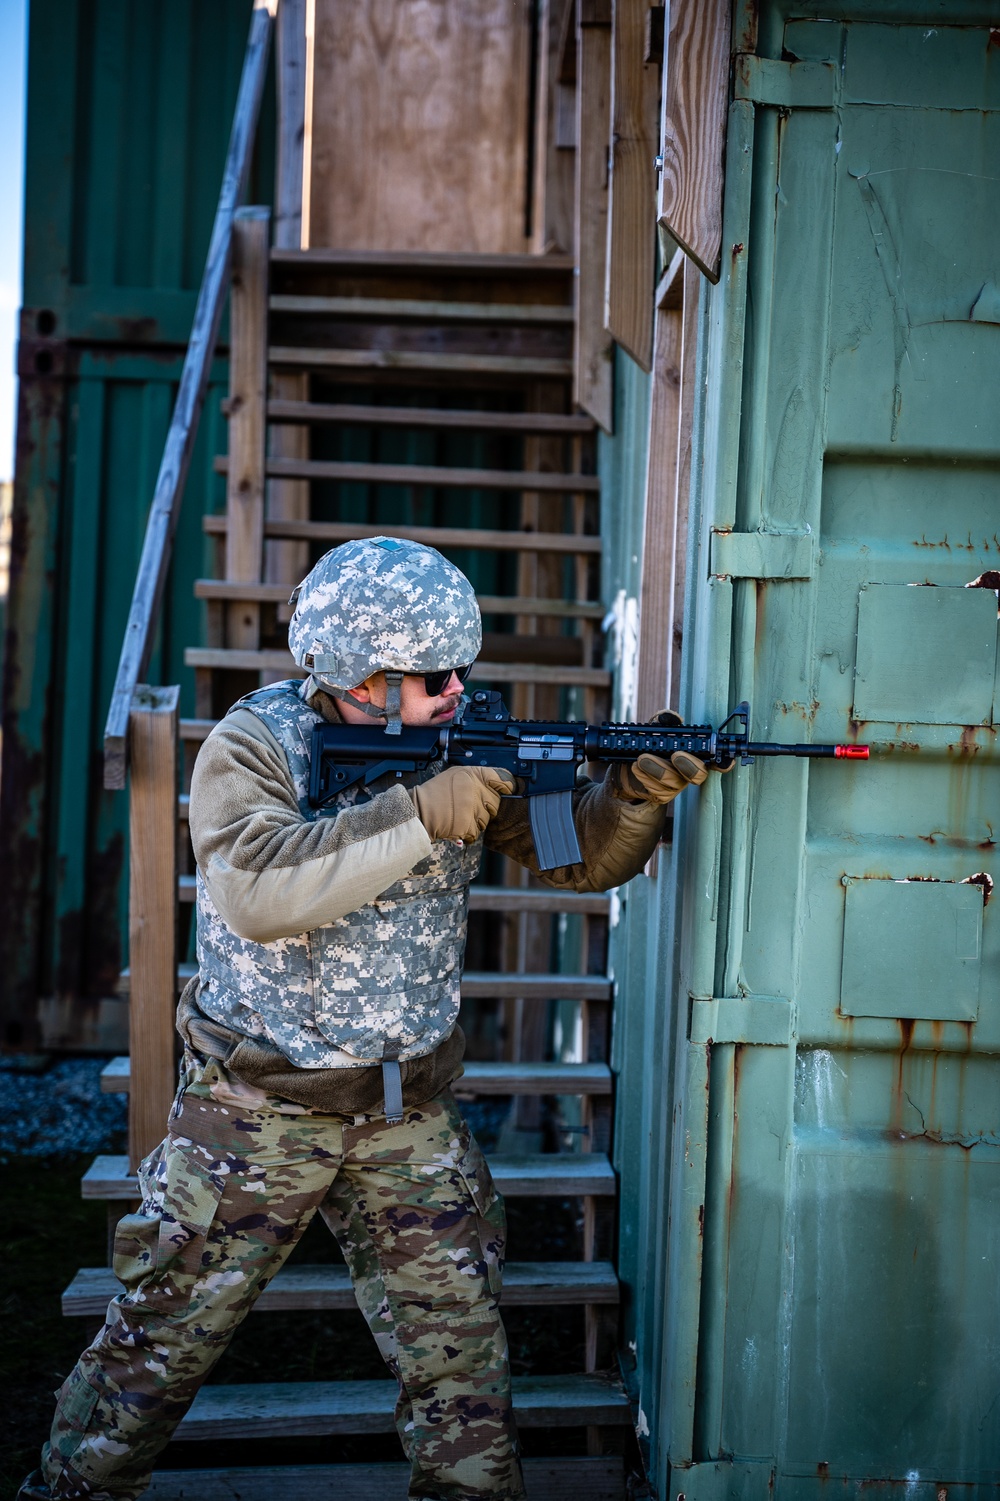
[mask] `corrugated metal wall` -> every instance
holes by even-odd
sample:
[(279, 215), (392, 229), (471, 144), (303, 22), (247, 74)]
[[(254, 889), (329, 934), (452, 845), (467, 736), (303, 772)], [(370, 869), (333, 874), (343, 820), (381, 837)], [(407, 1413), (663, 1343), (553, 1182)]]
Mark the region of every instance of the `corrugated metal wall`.
[[(24, 271), (12, 583), (9, 601), (0, 800), (0, 856), (13, 900), (0, 936), (0, 1046), (100, 1045), (121, 1038), (121, 1007), (111, 998), (122, 957), (126, 801), (101, 788), (101, 737), (147, 513), (193, 313), (218, 192), (251, 11), (248, 0), (32, 0), (30, 13)], [(192, 580), (206, 571), (199, 517), (223, 503), (222, 481), (211, 473), (212, 456), (226, 448), (219, 403), (227, 381), (224, 347), (215, 369), (187, 492), (159, 642), (149, 677), (182, 684), (182, 713), (193, 713), (193, 676), (182, 664), (182, 649), (199, 635)], [(249, 199), (269, 203), (273, 178), (273, 88), (268, 89)], [(45, 998), (43, 1035), (38, 1027), (38, 997)]]
[[(995, 901), (997, 680), (998, 261), (996, 170), (1000, 91), (997, 5), (972, 1), (799, 4), (759, 5), (759, 66), (745, 64), (729, 121), (722, 281), (702, 299), (681, 706), (689, 719), (718, 721), (739, 697), (752, 700), (755, 738), (874, 741), (882, 750), (869, 763), (758, 762), (681, 799), (672, 859), (628, 889), (615, 939), (621, 1265), (627, 1359), (657, 1494), (672, 1501), (870, 1496), (917, 1500), (996, 1493), (995, 1352), (1000, 1336), (996, 1251), (999, 920)], [(628, 527), (611, 570), (629, 587)], [(809, 568), (783, 566), (794, 545), (810, 550)], [(613, 444), (637, 441), (627, 417)]]

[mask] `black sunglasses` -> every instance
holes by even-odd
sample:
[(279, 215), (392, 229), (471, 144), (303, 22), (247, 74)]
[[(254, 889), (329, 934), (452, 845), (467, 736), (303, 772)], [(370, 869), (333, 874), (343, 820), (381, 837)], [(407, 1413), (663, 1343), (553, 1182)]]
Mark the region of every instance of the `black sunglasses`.
[(422, 674), (426, 692), (428, 696), (433, 697), (441, 696), (453, 673), (457, 676), (460, 682), (464, 684), (472, 670), (473, 663), (465, 665), (434, 672)]

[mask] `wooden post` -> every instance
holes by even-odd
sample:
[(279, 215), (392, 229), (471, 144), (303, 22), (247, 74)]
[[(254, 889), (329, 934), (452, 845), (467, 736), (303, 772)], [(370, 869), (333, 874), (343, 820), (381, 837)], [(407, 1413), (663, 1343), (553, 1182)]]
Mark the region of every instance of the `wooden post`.
[(608, 199), (608, 144), (610, 128), (610, 0), (581, 0), (578, 35), (575, 209), (578, 279), (574, 385), (574, 400), (609, 433), (613, 423), (612, 342), (604, 327), (604, 308)]
[[(231, 318), (229, 449), (225, 579), (243, 583), (258, 583), (262, 577), (265, 463), (269, 235), (270, 211), (264, 207), (240, 209), (234, 219)], [(259, 644), (260, 608), (257, 602), (241, 601), (227, 605), (227, 646), (254, 650)]]
[(612, 51), (611, 144), (605, 305), (607, 329), (645, 371), (651, 370), (654, 274), (655, 270), (656, 175), (655, 168), (659, 66), (644, 61), (649, 8), (648, 0), (613, 0)]
[(636, 703), (637, 719), (643, 720), (668, 705), (668, 684), (672, 654), (675, 565), (678, 545), (684, 546), (677, 533), (678, 470), (681, 394), (681, 375), (683, 252), (678, 251), (662, 284), (655, 316), (655, 336), (645, 494), (645, 510), (640, 597)]
[[(275, 248), (300, 249), (308, 245), (308, 203), (311, 144), (311, 41), (315, 31), (312, 0), (281, 0), (278, 22), (279, 138), (276, 196)], [(271, 541), (265, 545), (264, 579), (291, 588), (301, 581), (308, 569), (309, 550), (306, 541)], [(266, 509), (269, 520), (309, 520), (309, 482), (291, 479), (273, 479), (268, 482)], [(274, 458), (309, 460), (310, 436), (307, 424), (270, 426), (269, 433), (269, 455)], [(309, 375), (303, 372), (275, 370), (271, 376), (271, 395), (275, 400), (309, 401)]]
[(302, 219), (306, 84), (306, 0), (281, 0), (277, 16), (276, 55), (278, 110), (278, 135), (275, 198), (275, 243), (277, 247), (299, 249), (302, 245)]
[(129, 1157), (132, 1168), (162, 1139), (176, 1085), (175, 1032), (176, 979), (178, 687), (154, 688), (139, 686), (134, 695), (129, 724), (131, 763), (130, 798), (130, 885), (129, 908), (130, 1029)]

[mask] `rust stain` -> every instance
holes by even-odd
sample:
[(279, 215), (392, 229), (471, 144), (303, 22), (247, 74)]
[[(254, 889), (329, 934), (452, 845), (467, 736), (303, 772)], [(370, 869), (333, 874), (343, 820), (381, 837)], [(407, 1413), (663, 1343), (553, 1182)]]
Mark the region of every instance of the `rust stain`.
[(817, 1475), (820, 1480), (825, 1481), (829, 1478), (830, 1472), (830, 1466), (828, 1461), (822, 1461), (817, 1464)]
[(988, 904), (994, 889), (994, 879), (988, 872), (980, 871), (965, 879), (961, 884), (972, 884), (980, 887), (983, 897), (984, 907)]

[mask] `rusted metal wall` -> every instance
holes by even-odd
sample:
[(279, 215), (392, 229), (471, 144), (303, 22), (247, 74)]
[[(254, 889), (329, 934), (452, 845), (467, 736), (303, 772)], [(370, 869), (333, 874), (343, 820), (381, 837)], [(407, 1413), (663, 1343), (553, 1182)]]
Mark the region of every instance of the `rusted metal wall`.
[(756, 56), (736, 66), (729, 125), (722, 281), (703, 298), (682, 705), (689, 719), (718, 722), (738, 698), (750, 698), (759, 738), (867, 741), (877, 748), (870, 763), (758, 762), (683, 798), (673, 853), (647, 894), (627, 900), (617, 932), (619, 1133), (628, 1362), (657, 1494), (690, 1501), (870, 1494), (927, 1501), (996, 1493), (995, 1352), (1000, 1345), (996, 1198), (1000, 1189), (1000, 926), (994, 889), (998, 790), (996, 675), (1000, 426), (1000, 52), (996, 3), (774, 3), (737, 6), (737, 36), (756, 35)]
[[(9, 895), (0, 939), (0, 1047), (119, 1044), (123, 1028), (113, 989), (121, 959), (126, 811), (123, 800), (101, 790), (101, 733), (152, 489), (207, 249), (251, 11), (249, 0), (33, 0), (30, 10), (23, 312), (19, 356), (20, 398), (3, 712), (0, 856)], [(204, 569), (199, 515), (221, 501), (210, 458), (226, 446), (218, 404), (227, 378), (222, 348), (191, 473), (160, 640), (150, 672), (182, 685), (182, 712), (193, 713), (193, 684), (180, 656), (199, 628), (190, 585)], [(269, 202), (273, 177), (273, 88), (268, 93), (250, 198)]]

